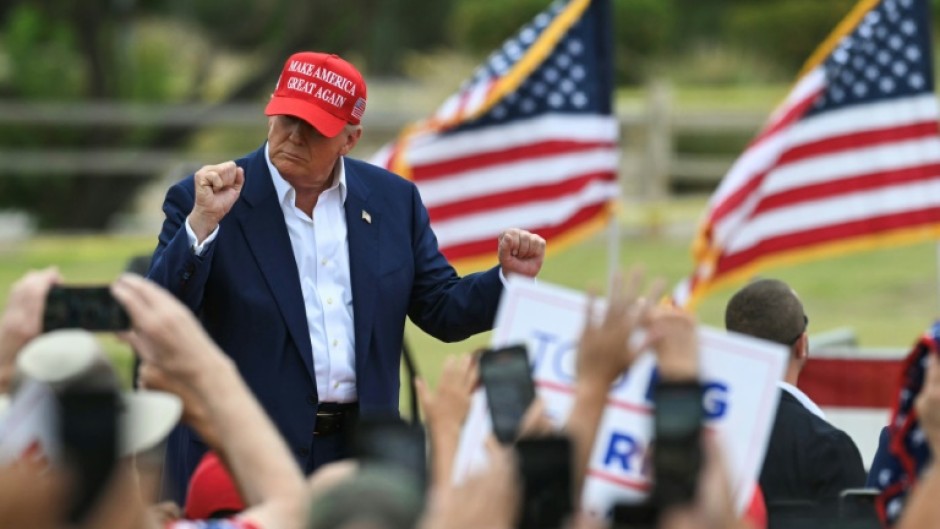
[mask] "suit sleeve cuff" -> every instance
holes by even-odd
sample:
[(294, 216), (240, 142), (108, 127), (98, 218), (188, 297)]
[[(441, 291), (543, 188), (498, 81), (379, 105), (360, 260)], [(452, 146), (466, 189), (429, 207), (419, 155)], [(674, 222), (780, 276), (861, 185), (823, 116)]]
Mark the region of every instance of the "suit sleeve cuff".
[(219, 225), (207, 236), (205, 240), (199, 243), (197, 237), (190, 224), (188, 218), (185, 219), (185, 228), (190, 247), (196, 256), (202, 256), (208, 245), (214, 241), (219, 231)]
[[(504, 288), (508, 287), (508, 279), (504, 272), (501, 266), (498, 271), (499, 278), (501, 283)], [(529, 277), (522, 275), (517, 274), (516, 277), (527, 280), (533, 283), (537, 283), (538, 282), (536, 277)]]

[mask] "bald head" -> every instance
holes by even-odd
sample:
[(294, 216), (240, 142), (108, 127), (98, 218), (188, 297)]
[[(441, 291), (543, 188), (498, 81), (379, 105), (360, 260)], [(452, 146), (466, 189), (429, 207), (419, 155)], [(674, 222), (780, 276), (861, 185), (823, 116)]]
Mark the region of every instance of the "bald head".
[(793, 345), (806, 329), (806, 321), (801, 301), (786, 283), (773, 279), (761, 279), (748, 284), (733, 296), (726, 307), (725, 318), (726, 329), (732, 331), (775, 342), (789, 347)]

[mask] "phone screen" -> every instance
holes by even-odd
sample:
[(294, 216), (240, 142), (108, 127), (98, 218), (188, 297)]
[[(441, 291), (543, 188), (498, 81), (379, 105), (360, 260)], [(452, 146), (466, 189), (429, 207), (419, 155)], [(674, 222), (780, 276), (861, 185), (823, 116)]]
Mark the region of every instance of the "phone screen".
[(701, 427), (704, 416), (701, 386), (697, 383), (668, 383), (660, 382), (655, 393), (653, 467), (654, 479), (654, 501), (658, 507), (662, 509), (691, 502), (696, 492), (699, 474), (702, 464)]
[(875, 527), (881, 527), (877, 513), (876, 500), (880, 492), (878, 489), (870, 488), (858, 488), (856, 489), (848, 489), (841, 491), (839, 499), (839, 518), (842, 520), (851, 520), (856, 522), (856, 526), (860, 528)]
[(549, 529), (562, 527), (572, 510), (572, 470), (571, 461), (572, 455), (571, 444), (568, 438), (559, 436), (528, 439), (520, 439), (516, 445), (524, 493), (520, 525), (520, 529)]
[(535, 397), (535, 389), (531, 374), (531, 369), (528, 358), (527, 348), (522, 344), (484, 351), (480, 358), (480, 376), (485, 389), (495, 436), (502, 443), (510, 443), (516, 438), (519, 426), (526, 411)]
[(78, 328), (94, 331), (114, 331), (125, 330), (130, 327), (129, 317), (123, 307), (113, 297), (108, 286), (81, 287), (71, 286), (56, 286), (51, 288), (47, 297), (43, 320), (43, 327), (46, 332), (57, 329)]

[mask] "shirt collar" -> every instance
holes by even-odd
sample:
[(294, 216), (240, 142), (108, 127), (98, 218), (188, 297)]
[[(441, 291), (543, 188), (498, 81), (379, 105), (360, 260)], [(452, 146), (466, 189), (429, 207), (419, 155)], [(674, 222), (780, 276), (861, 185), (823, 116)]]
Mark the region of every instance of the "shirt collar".
[(824, 412), (803, 392), (795, 386), (783, 381), (778, 381), (778, 387), (787, 392), (800, 402), (806, 409), (821, 419), (826, 419)]
[[(292, 206), (295, 195), (295, 191), (291, 185), (286, 181), (273, 164), (270, 158), (269, 151), (269, 145), (266, 141), (264, 152), (265, 160), (267, 164), (275, 189), (280, 204), (284, 204), (289, 197)], [(326, 191), (334, 190), (338, 187), (342, 204), (345, 204), (347, 193), (346, 179), (344, 158), (340, 157), (339, 162), (334, 167), (332, 178), (333, 183)]]

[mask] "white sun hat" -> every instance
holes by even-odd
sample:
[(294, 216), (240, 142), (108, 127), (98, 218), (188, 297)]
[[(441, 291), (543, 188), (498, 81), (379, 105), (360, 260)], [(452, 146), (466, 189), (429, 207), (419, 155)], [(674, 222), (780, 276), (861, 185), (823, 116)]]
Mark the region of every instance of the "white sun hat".
[[(17, 369), (20, 377), (47, 385), (55, 394), (70, 388), (76, 388), (100, 390), (113, 390), (120, 393), (119, 424), (121, 456), (141, 453), (153, 448), (163, 441), (180, 419), (183, 404), (176, 395), (158, 391), (120, 391), (119, 380), (98, 339), (88, 331), (76, 329), (54, 331), (41, 335), (28, 343), (20, 352), (17, 359)], [(13, 407), (17, 400), (14, 394)]]

